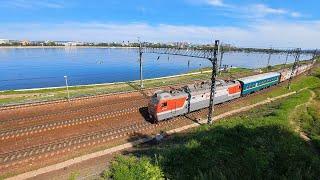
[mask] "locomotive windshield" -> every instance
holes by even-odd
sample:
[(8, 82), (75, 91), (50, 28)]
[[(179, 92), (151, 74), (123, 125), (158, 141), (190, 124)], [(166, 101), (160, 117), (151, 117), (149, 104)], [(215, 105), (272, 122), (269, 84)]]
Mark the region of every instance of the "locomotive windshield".
[(157, 94), (154, 94), (151, 99), (151, 103), (154, 104), (158, 104), (158, 101)]

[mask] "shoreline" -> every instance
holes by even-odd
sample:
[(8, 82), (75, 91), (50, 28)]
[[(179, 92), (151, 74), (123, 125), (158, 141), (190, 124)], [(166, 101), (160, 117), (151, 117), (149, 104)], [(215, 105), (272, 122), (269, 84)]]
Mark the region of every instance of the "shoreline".
[[(133, 83), (141, 81), (139, 80), (135, 80), (131, 81), (126, 81), (112, 82), (91, 84), (77, 85), (72, 85), (67, 87), (71, 88), (75, 88), (88, 87), (95, 87), (104, 86), (121, 84), (125, 84), (130, 82)], [(155, 80), (168, 79), (172, 78), (179, 77), (187, 76), (200, 74), (212, 72), (212, 70), (208, 70), (200, 72), (202, 71), (184, 73), (175, 75), (158, 77), (153, 78), (149, 78), (142, 80), (145, 81), (150, 81)], [(31, 91), (44, 90), (61, 89), (65, 89), (66, 87), (64, 86), (59, 86), (55, 87), (48, 87), (23, 89), (2, 90), (0, 90), (0, 93), (3, 93), (9, 91), (21, 92), (26, 91)]]
[(113, 46), (109, 47), (105, 46), (0, 46), (0, 49), (49, 49), (53, 48), (60, 49), (69, 49), (86, 48), (92, 48), (109, 49), (136, 49), (139, 47), (121, 47)]

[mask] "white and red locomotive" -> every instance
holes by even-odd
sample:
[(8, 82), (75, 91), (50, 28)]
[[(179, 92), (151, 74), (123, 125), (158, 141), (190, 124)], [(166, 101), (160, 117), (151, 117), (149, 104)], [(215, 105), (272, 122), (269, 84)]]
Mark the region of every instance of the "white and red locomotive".
[[(208, 107), (209, 103), (210, 93), (210, 89), (211, 85), (207, 82), (202, 82), (191, 85), (188, 85), (176, 90), (170, 91), (156, 91), (149, 102), (148, 109), (150, 117), (151, 118), (156, 121), (159, 121), (171, 118), (172, 117), (184, 114), (201, 109)], [(214, 104), (218, 104), (237, 98), (241, 96), (241, 85), (239, 81), (226, 81), (220, 80), (216, 82), (216, 90), (214, 98)]]

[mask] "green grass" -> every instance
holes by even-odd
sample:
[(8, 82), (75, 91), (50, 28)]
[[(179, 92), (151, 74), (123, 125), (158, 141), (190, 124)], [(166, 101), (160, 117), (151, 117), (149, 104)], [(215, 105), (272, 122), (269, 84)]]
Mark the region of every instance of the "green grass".
[(73, 172), (69, 175), (68, 180), (77, 180), (79, 175), (79, 172)]
[(315, 96), (311, 102), (301, 107), (296, 111), (298, 111), (295, 117), (296, 122), (304, 133), (310, 138), (311, 138), (312, 142), (315, 146), (320, 152), (320, 110), (319, 112), (320, 106), (320, 82), (318, 81), (320, 78), (320, 67), (313, 72), (313, 78), (308, 81), (304, 81), (304, 82), (299, 84), (299, 86), (305, 87), (309, 87), (311, 93), (311, 90), (315, 95)]
[(104, 171), (102, 174), (102, 178), (105, 179), (113, 179), (118, 180), (116, 179), (131, 180), (155, 180), (160, 179), (163, 177), (163, 173), (159, 167), (150, 163), (150, 160), (144, 157), (139, 159), (135, 157), (130, 157), (118, 156), (112, 163), (112, 169), (111, 167), (109, 171)]
[[(46, 89), (33, 90), (15, 91), (6, 91), (0, 92), (0, 105), (20, 104), (27, 103), (43, 101), (57, 100), (62, 99), (66, 99), (67, 95), (67, 90), (63, 87), (62, 88)], [(138, 90), (139, 88), (139, 81), (134, 81), (132, 82), (111, 84), (107, 85), (78, 86), (72, 87), (69, 88), (70, 92), (70, 97), (73, 98), (87, 96), (91, 96), (101, 94), (106, 94), (118, 92), (124, 92)], [(204, 72), (202, 73), (196, 74), (177, 77), (163, 79), (159, 79), (145, 80), (144, 83), (145, 88), (153, 88), (173, 85), (180, 84), (186, 84), (191, 83), (198, 80), (209, 80), (211, 76), (211, 72)], [(228, 73), (223, 73), (220, 78), (225, 78), (231, 76), (244, 76), (249, 75), (253, 73), (253, 71), (249, 69), (240, 68), (238, 69), (233, 69)]]
[(320, 150), (320, 110), (319, 112), (320, 106), (320, 88), (316, 88), (312, 89), (316, 96), (313, 100), (312, 102), (301, 108), (300, 109), (297, 117), (296, 118), (297, 122), (300, 126), (302, 131), (307, 134), (309, 138), (311, 138), (312, 141), (316, 148)]
[[(298, 90), (305, 89), (292, 96), (255, 109), (237, 116), (224, 119), (210, 126), (206, 125), (194, 129), (183, 134), (177, 134), (171, 137), (159, 145), (149, 149), (141, 148), (131, 154), (139, 156), (146, 156), (150, 158), (150, 162), (157, 161), (166, 178), (173, 179), (318, 179), (320, 175), (320, 158), (305, 141), (300, 136), (296, 130), (298, 125), (311, 136), (313, 144), (319, 142), (320, 127), (319, 120), (319, 109), (320, 105), (313, 103), (307, 110), (307, 115), (300, 107), (307, 103), (312, 95), (311, 90), (315, 91), (317, 95), (316, 101), (320, 99), (320, 81), (318, 71), (312, 76), (306, 76), (296, 79), (292, 84), (292, 90)], [(278, 88), (272, 93), (280, 94), (285, 92), (285, 88)], [(293, 121), (300, 120), (302, 124)]]
[(305, 102), (310, 95), (308, 92), (304, 91), (297, 95), (286, 100), (268, 105), (236, 117), (230, 118), (220, 122), (211, 127), (204, 126), (185, 136), (177, 136), (172, 142), (176, 147), (169, 143), (163, 148), (156, 149), (154, 153), (159, 154), (162, 158), (160, 162), (167, 177), (174, 179), (185, 179), (205, 177), (211, 177), (219, 179), (236, 179), (240, 178), (249, 179), (257, 179), (261, 178), (272, 179), (277, 179), (285, 177), (289, 179), (296, 178), (302, 179), (307, 178), (315, 178), (320, 175), (320, 159), (310, 149), (297, 133), (295, 133), (289, 125), (288, 117), (295, 106)]

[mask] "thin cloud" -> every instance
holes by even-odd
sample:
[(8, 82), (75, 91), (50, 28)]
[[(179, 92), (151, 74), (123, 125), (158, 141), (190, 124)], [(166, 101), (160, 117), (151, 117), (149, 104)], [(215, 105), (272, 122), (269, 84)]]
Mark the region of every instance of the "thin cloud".
[(231, 8), (234, 7), (230, 4), (224, 2), (226, 1), (222, 0), (185, 0), (188, 2), (195, 5), (209, 5), (213, 7), (227, 8)]
[(61, 1), (42, 0), (41, 1), (39, 0), (3, 0), (0, 5), (0, 7), (11, 8), (17, 8), (22, 9), (20, 8), (27, 9), (31, 9), (48, 8), (52, 8), (57, 9), (64, 8), (65, 6), (65, 4)]
[(230, 7), (230, 5), (223, 2), (225, 1), (222, 0), (207, 0), (207, 3), (213, 6), (222, 7)]
[(269, 6), (265, 4), (254, 4), (240, 5), (227, 3), (222, 0), (198, 0), (201, 2), (210, 6), (214, 7), (218, 7), (226, 12), (227, 13), (223, 13), (228, 17), (232, 17), (237, 18), (241, 17), (242, 18), (265, 18), (269, 16), (285, 16), (295, 18), (299, 18), (304, 16), (300, 12), (292, 11), (287, 9), (281, 8), (274, 8)]
[(297, 12), (291, 12), (290, 16), (291, 14), (291, 16), (296, 18), (303, 17), (303, 15), (301, 13)]
[(249, 6), (248, 11), (253, 14), (257, 17), (265, 17), (269, 15), (282, 15), (289, 16), (295, 18), (299, 18), (304, 16), (301, 13), (293, 11), (287, 10), (289, 9), (277, 8), (272, 8), (264, 4), (256, 4)]
[(250, 7), (251, 10), (256, 12), (256, 13), (265, 15), (270, 14), (275, 14), (280, 15), (287, 14), (288, 12), (287, 10), (278, 8), (279, 9), (275, 8), (273, 8), (266, 6), (268, 5), (262, 4), (255, 4)]

